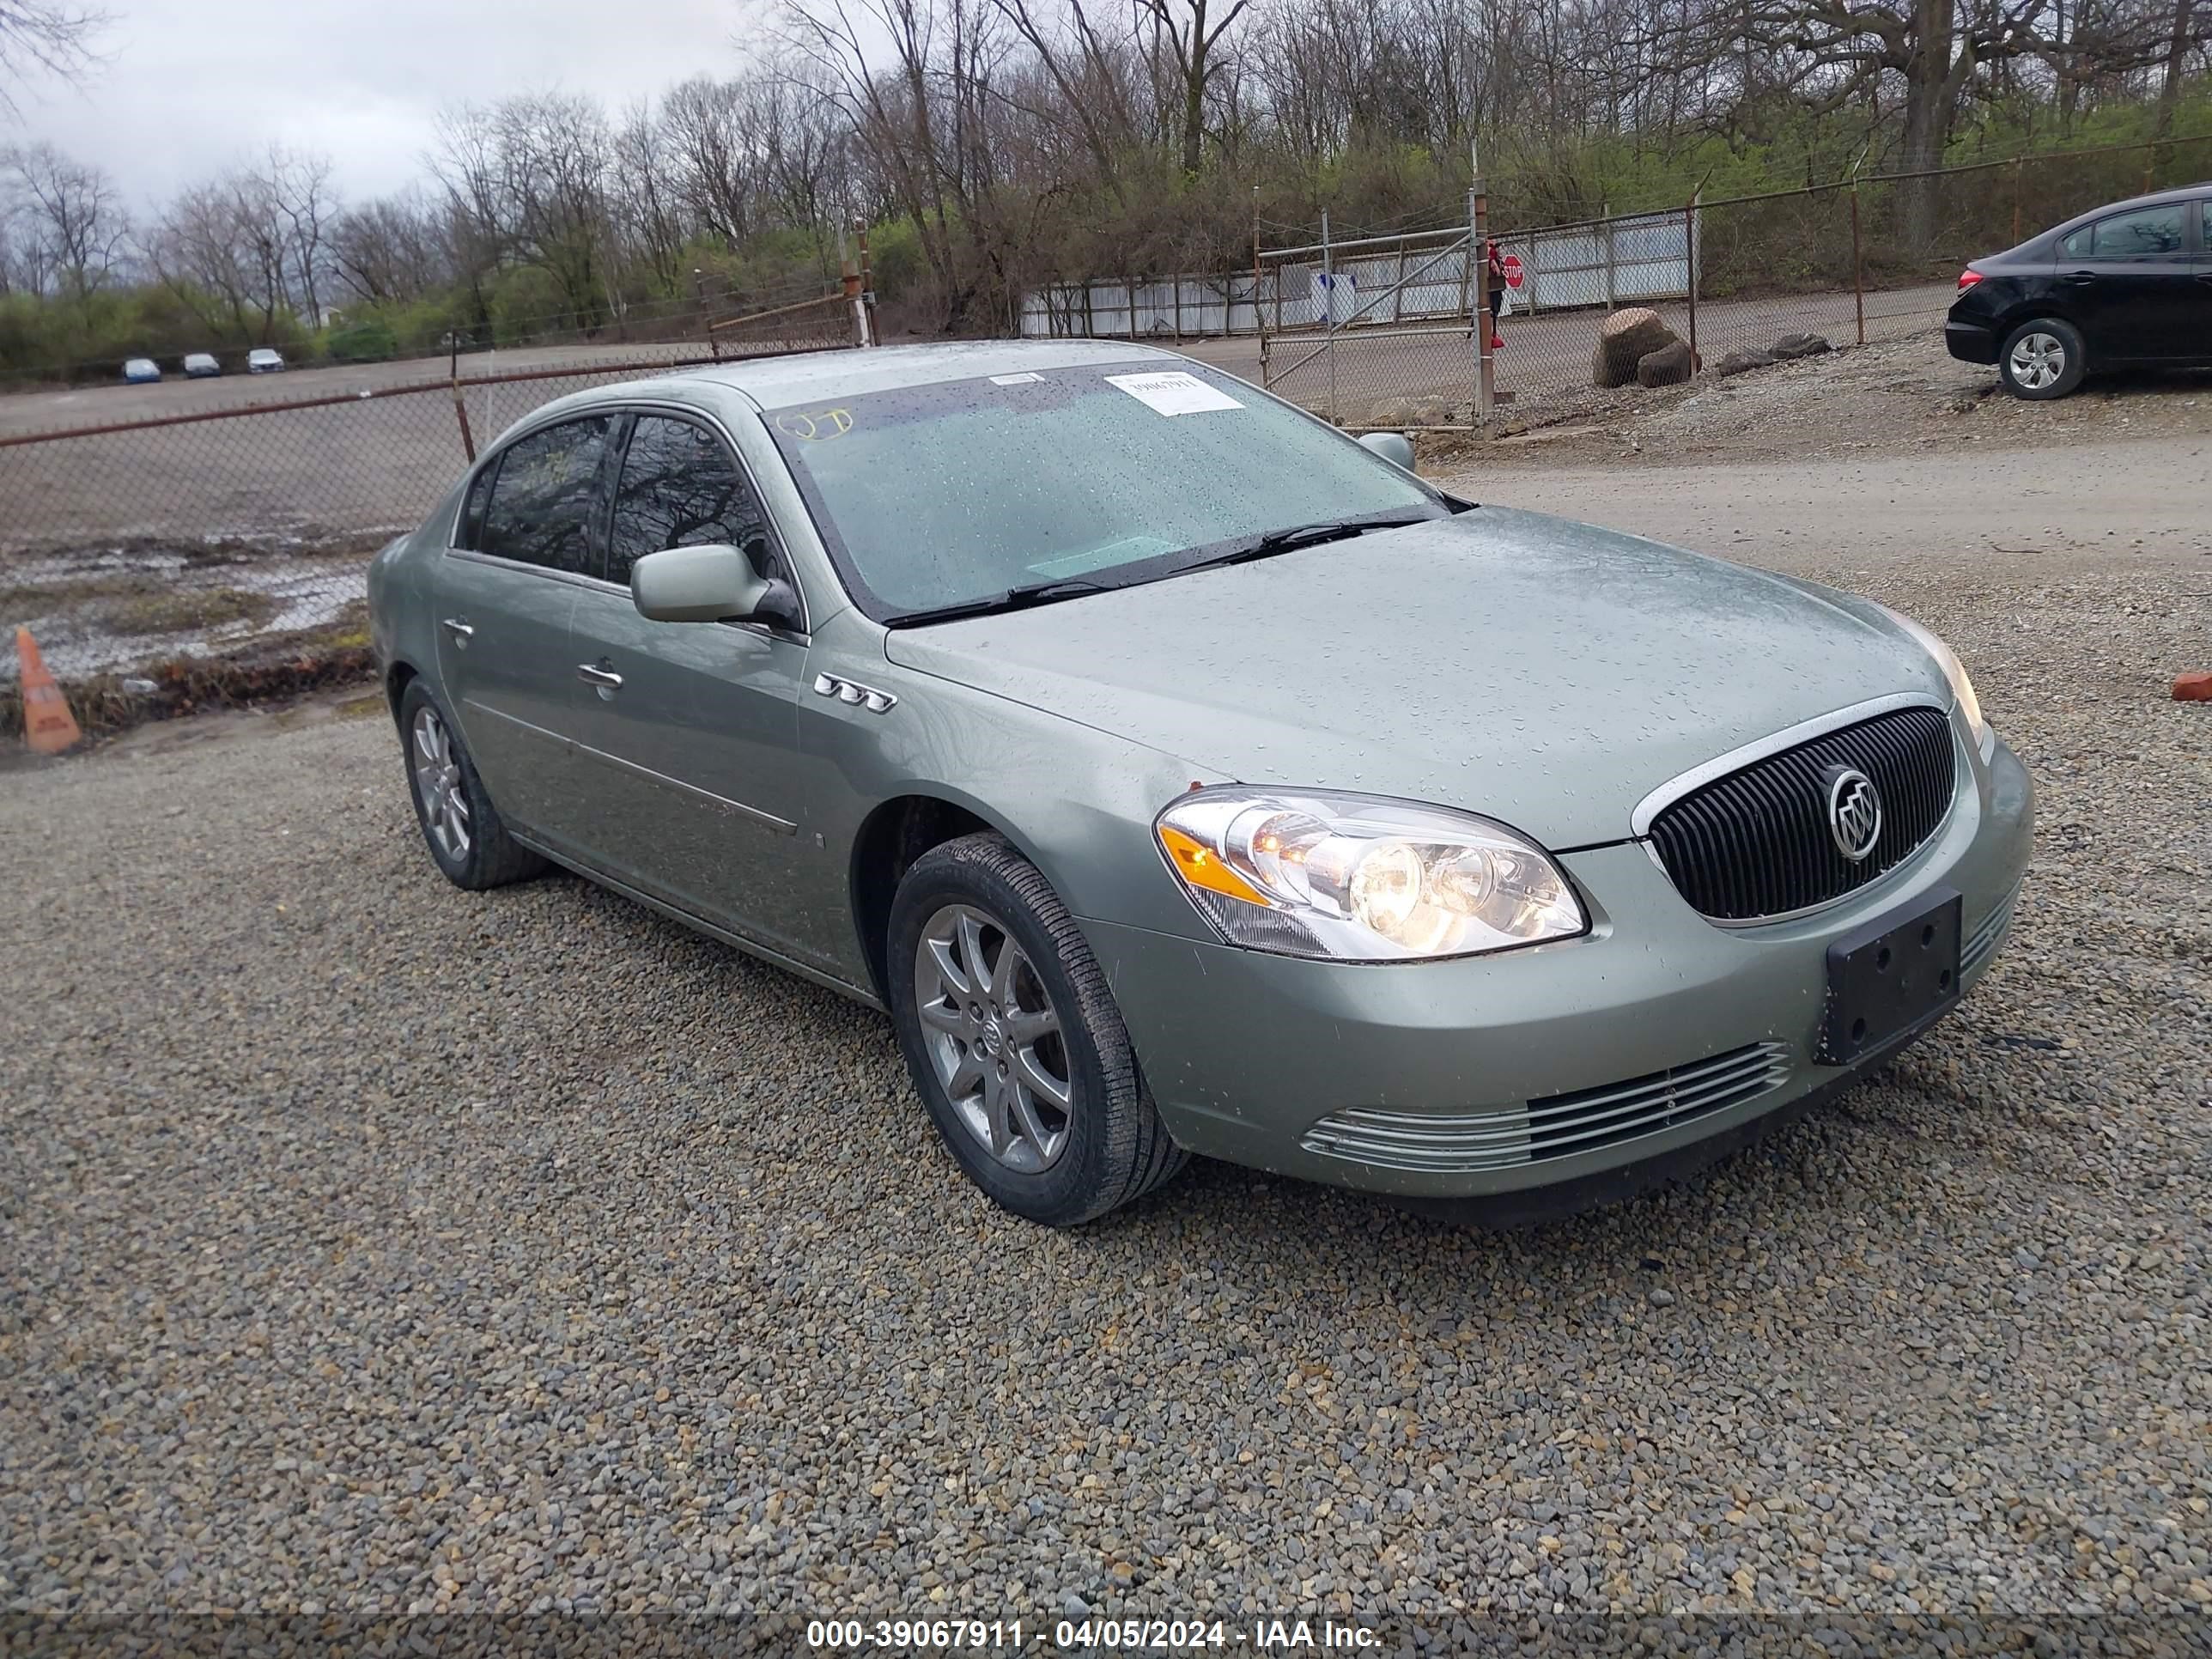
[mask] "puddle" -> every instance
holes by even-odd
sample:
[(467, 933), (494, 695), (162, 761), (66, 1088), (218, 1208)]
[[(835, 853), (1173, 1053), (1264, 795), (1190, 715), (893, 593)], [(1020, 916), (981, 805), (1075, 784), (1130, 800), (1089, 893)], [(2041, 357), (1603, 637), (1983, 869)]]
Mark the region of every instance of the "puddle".
[(64, 682), (164, 661), (220, 657), (261, 636), (326, 627), (364, 596), (367, 561), (384, 537), (325, 539), (300, 536), (210, 536), (0, 554), (0, 682), (17, 678), (14, 628), (28, 626), (49, 668)]

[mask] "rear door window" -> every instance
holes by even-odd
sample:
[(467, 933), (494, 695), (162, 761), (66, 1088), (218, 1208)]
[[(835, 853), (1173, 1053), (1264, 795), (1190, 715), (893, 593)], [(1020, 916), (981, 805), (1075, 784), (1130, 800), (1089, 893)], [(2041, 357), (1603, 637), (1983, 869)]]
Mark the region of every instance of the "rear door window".
[(558, 423), (532, 434), (509, 447), (500, 459), (476, 537), (477, 551), (549, 569), (597, 576), (602, 562), (592, 532), (592, 507), (614, 416), (596, 416)]
[(2115, 215), (2075, 231), (2063, 240), (2062, 247), (2067, 258), (2103, 260), (2129, 260), (2175, 254), (2184, 252), (2186, 223), (2184, 204), (2173, 204)]
[(764, 509), (746, 473), (720, 439), (701, 425), (676, 417), (641, 414), (635, 422), (614, 498), (607, 579), (626, 586), (635, 559), (676, 546), (725, 544), (746, 550), (763, 575), (789, 579), (773, 557)]

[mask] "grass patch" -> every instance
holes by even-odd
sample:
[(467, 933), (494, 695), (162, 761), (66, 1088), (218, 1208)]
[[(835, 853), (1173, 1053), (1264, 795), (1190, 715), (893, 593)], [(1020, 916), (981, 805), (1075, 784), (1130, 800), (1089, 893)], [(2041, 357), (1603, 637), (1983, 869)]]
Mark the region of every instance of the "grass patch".
[(129, 635), (158, 635), (244, 623), (264, 623), (279, 607), (279, 602), (269, 594), (239, 588), (206, 587), (141, 592), (101, 606), (100, 621), (112, 632)]
[[(150, 720), (168, 719), (214, 709), (277, 702), (324, 688), (374, 681), (375, 665), (367, 629), (366, 599), (351, 601), (328, 623), (319, 628), (256, 636), (216, 656), (173, 659), (164, 663), (64, 682), (61, 690), (87, 736), (98, 738)], [(20, 738), (23, 726), (20, 684), (0, 682), (0, 741)], [(150, 693), (125, 690), (125, 678), (151, 679), (155, 689)], [(382, 707), (380, 698), (368, 700), (372, 709)]]
[(75, 609), (91, 603), (137, 595), (145, 591), (149, 579), (143, 572), (121, 571), (53, 582), (0, 588), (0, 622), (24, 619)]

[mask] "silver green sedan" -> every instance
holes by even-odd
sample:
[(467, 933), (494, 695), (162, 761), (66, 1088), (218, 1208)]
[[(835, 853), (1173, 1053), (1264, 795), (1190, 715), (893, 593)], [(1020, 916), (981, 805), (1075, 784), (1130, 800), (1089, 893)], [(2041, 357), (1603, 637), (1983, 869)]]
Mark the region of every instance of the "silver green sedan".
[(2030, 846), (2033, 790), (1950, 650), (1922, 628), (1866, 600), (1575, 523), (1457, 500), (1414, 477), (1401, 439), (1360, 443), (1209, 367), (1131, 344), (1061, 342), (885, 349), (761, 361), (602, 387), (553, 402), (503, 434), (419, 529), (382, 550), (370, 572), (374, 635), (429, 854), (455, 884), (481, 890), (562, 865), (709, 934), (889, 1012), (921, 1100), (963, 1170), (998, 1204), (1040, 1223), (1082, 1223), (1167, 1181), (1192, 1152), (1498, 1220), (1594, 1201), (1697, 1166), (1880, 1064), (1957, 1004), (2002, 941)]

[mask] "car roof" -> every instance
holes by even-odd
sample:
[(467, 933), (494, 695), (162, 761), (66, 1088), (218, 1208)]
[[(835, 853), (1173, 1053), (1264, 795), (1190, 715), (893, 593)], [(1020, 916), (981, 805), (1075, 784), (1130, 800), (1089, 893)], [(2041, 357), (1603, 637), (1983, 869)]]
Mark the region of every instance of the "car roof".
[(1153, 361), (1166, 363), (1185, 361), (1174, 353), (1141, 343), (1086, 339), (949, 342), (892, 347), (818, 350), (689, 367), (664, 374), (586, 388), (550, 401), (514, 422), (489, 447), (501, 445), (525, 428), (611, 403), (653, 400), (711, 407), (718, 391), (735, 391), (763, 410), (987, 375)]

